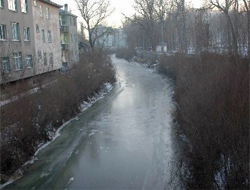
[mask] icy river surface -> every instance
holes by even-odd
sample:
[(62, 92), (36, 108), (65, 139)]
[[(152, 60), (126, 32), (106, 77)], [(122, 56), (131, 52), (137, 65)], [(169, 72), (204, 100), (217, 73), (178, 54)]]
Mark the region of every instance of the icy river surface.
[(173, 134), (171, 124), (171, 112), (173, 108), (172, 101), (172, 90), (171, 83), (166, 79), (164, 79), (152, 69), (141, 66), (135, 63), (117, 59), (112, 55), (112, 60), (116, 68), (118, 80), (113, 89), (107, 96), (97, 102), (79, 116), (79, 120), (75, 120), (70, 123), (60, 131), (60, 136), (48, 146), (38, 153), (37, 157), (38, 159), (34, 164), (28, 165), (23, 178), (6, 187), (6, 189), (61, 189), (65, 190), (76, 189), (173, 189), (175, 157), (175, 152), (173, 144)]

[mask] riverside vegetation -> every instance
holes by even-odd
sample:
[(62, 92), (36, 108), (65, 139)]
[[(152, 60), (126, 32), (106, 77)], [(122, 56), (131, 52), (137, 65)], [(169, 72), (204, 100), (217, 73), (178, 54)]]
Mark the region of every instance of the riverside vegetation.
[(100, 90), (105, 83), (111, 83), (115, 81), (115, 72), (110, 59), (106, 54), (98, 52), (91, 52), (81, 57), (79, 62), (71, 71), (65, 74), (57, 74), (56, 78), (56, 82), (49, 85), (45, 88), (41, 88), (37, 93), (22, 98), (5, 106), (1, 107), (1, 135), (0, 139), (1, 161), (1, 183), (7, 182), (9, 176), (10, 176), (28, 160), (30, 160), (40, 145), (50, 141), (56, 130), (66, 121), (77, 115), (81, 110), (81, 104)]
[(180, 161), (184, 170), (181, 176), (187, 189), (249, 189), (249, 104), (249, 58), (234, 58), (233, 56), (210, 54), (201, 54), (203, 55), (190, 56), (179, 54), (168, 56), (162, 56), (160, 63), (160, 71), (171, 77), (174, 81), (174, 100), (177, 106), (173, 115), (177, 121), (176, 128), (180, 137), (182, 137), (182, 154)]

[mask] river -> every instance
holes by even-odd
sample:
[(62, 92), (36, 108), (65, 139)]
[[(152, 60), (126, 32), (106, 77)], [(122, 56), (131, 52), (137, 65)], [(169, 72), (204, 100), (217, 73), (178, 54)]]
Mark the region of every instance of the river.
[(175, 168), (176, 163), (173, 139), (171, 112), (173, 108), (172, 97), (172, 89), (171, 82), (159, 75), (152, 69), (140, 66), (139, 64), (111, 57), (116, 69), (118, 80), (113, 89), (105, 98), (98, 101), (92, 107), (85, 111), (79, 116), (79, 120), (74, 120), (61, 130), (61, 135), (54, 141), (37, 155), (38, 160), (33, 164), (28, 166), (22, 179), (18, 180), (4, 189), (113, 189), (173, 189), (176, 185)]

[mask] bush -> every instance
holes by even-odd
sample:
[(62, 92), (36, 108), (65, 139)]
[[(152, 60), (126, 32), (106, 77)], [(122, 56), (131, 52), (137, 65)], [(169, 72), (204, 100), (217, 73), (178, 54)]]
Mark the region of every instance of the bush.
[(239, 59), (235, 60), (228, 56), (211, 54), (199, 56), (187, 57), (185, 55), (163, 56), (160, 62), (160, 70), (174, 79), (175, 83), (175, 88), (174, 99), (177, 104), (176, 110), (174, 116), (177, 120), (180, 132), (187, 137), (188, 141), (183, 148), (184, 160), (191, 175), (184, 176), (187, 188), (194, 189), (212, 189), (216, 188), (239, 189), (249, 189), (249, 59)]
[(23, 164), (32, 157), (40, 144), (45, 143), (51, 139), (51, 133), (54, 133), (58, 127), (62, 125), (64, 121), (68, 120), (80, 112), (80, 106), (83, 101), (87, 101), (88, 97), (99, 91), (103, 84), (107, 82), (114, 82), (115, 73), (109, 57), (103, 53), (97, 52), (89, 53), (80, 58), (80, 60), (71, 71), (65, 74), (57, 74), (56, 78), (56, 82), (42, 89), (37, 93), (20, 99), (1, 108), (1, 135), (0, 139), (1, 159), (1, 176), (9, 176), (19, 168)]
[(120, 48), (116, 50), (116, 57), (119, 58), (124, 59), (128, 61), (131, 61), (134, 56), (136, 56), (136, 51), (132, 48)]

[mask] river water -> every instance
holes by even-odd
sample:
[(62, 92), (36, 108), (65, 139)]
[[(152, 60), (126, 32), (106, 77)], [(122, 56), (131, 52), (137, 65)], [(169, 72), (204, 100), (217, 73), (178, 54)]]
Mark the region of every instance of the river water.
[(152, 69), (141, 66), (135, 63), (117, 59), (112, 55), (112, 60), (116, 68), (118, 80), (113, 89), (104, 99), (100, 100), (79, 116), (79, 120), (73, 121), (61, 130), (61, 136), (54, 141), (37, 155), (38, 160), (33, 164), (28, 166), (26, 170), (23, 178), (9, 185), (6, 189), (119, 189), (174, 189), (178, 180), (175, 178), (175, 168), (176, 162), (173, 141), (173, 133), (171, 125), (171, 112), (173, 108), (172, 99), (172, 90), (171, 83), (166, 79), (164, 79)]

